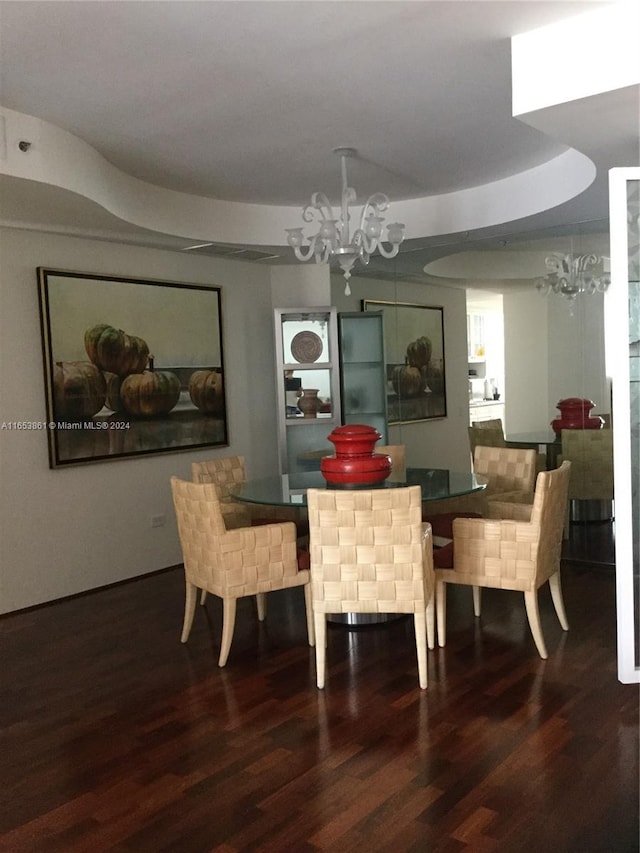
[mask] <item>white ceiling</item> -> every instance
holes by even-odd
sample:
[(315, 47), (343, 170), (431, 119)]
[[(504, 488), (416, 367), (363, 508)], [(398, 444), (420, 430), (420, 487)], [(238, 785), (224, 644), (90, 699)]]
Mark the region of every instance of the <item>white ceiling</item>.
[[(125, 174), (164, 188), (225, 201), (303, 207), (313, 191), (323, 190), (335, 201), (339, 191), (339, 162), (331, 150), (338, 146), (356, 147), (360, 156), (350, 163), (350, 181), (362, 197), (381, 189), (395, 202), (491, 184), (548, 162), (566, 150), (565, 139), (550, 136), (511, 116), (510, 36), (608, 4), (558, 0), (407, 0), (284, 0), (211, 0), (207, 1), (16, 2), (0, 1), (0, 105), (42, 119), (81, 138)], [(180, 249), (190, 242), (183, 237), (130, 225), (79, 194), (14, 177), (2, 176), (1, 220)], [(586, 192), (552, 210), (464, 235), (466, 243), (487, 246), (508, 235), (526, 231), (529, 237), (582, 221), (607, 220), (606, 167), (632, 163), (607, 163), (607, 150), (598, 134), (599, 177)], [(426, 261), (452, 250), (441, 247), (461, 243), (461, 234), (435, 235), (407, 241), (402, 251), (403, 269), (418, 274)], [(610, 145), (615, 157), (637, 156), (633, 134), (624, 139), (636, 116), (624, 100), (610, 120), (622, 120)]]

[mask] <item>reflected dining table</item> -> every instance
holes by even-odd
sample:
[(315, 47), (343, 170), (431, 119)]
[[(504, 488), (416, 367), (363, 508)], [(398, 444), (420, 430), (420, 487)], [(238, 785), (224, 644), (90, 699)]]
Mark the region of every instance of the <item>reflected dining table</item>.
[[(298, 473), (284, 474), (250, 480), (230, 486), (229, 493), (234, 499), (252, 504), (306, 508), (306, 492), (308, 488), (346, 489), (355, 487), (327, 483), (320, 471), (308, 471)], [(430, 468), (409, 467), (401, 471), (393, 471), (390, 477), (381, 483), (369, 486), (357, 486), (357, 488), (396, 488), (404, 486), (417, 485), (421, 486), (423, 503), (435, 500), (443, 500), (479, 492), (486, 488), (486, 481), (472, 473)], [(399, 618), (398, 614), (349, 613), (328, 615), (329, 621), (356, 627), (384, 622)]]

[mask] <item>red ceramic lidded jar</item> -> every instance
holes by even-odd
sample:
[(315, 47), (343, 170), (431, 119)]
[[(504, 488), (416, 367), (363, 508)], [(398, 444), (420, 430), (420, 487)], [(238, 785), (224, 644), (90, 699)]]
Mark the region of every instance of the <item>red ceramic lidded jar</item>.
[(324, 477), (329, 483), (349, 486), (368, 485), (384, 481), (391, 474), (392, 463), (389, 455), (374, 453), (375, 443), (383, 436), (374, 428), (367, 425), (354, 424), (341, 426), (334, 429), (328, 438), (336, 447), (336, 456), (322, 458), (320, 467)]
[(590, 411), (595, 405), (594, 401), (575, 397), (560, 400), (557, 404), (557, 408), (561, 411), (561, 417), (554, 419), (551, 423), (553, 430), (559, 435), (563, 429), (601, 429), (604, 425), (604, 420), (599, 416), (590, 416)]

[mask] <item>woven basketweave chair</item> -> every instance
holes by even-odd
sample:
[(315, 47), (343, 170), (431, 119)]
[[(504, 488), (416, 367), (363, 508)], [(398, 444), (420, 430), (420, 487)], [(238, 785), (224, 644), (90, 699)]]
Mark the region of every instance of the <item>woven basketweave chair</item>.
[[(500, 518), (502, 512), (506, 512), (506, 517), (511, 518), (510, 506), (503, 510), (504, 502), (527, 505), (530, 509), (533, 502), (535, 479), (536, 450), (530, 449), (520, 449), (479, 445), (475, 447), (474, 462), (474, 473), (487, 484), (486, 489), (476, 497), (475, 512), (457, 507), (449, 512), (434, 514), (428, 503), (422, 519), (431, 523), (436, 544), (449, 550), (452, 548), (453, 524), (454, 519), (462, 517), (483, 517)], [(475, 616), (480, 616), (480, 588), (473, 586), (473, 603)], [(436, 555), (436, 562), (450, 559), (446, 552)]]
[(227, 529), (251, 526), (251, 514), (248, 507), (234, 500), (229, 491), (229, 486), (244, 483), (246, 479), (245, 461), (243, 456), (226, 457), (193, 462), (191, 468), (193, 482), (200, 483), (212, 483), (216, 485), (221, 509)]
[(476, 422), (476, 425), (468, 426), (468, 432), (471, 457), (474, 458), (475, 454), (475, 448), (479, 445), (498, 447), (505, 447), (506, 443), (502, 425), (496, 426), (479, 426), (478, 423), (489, 423), (487, 422)]
[(440, 552), (436, 552), (436, 603), (439, 645), (445, 646), (446, 624), (446, 584), (457, 584), (523, 591), (527, 614), (534, 641), (541, 657), (547, 659), (547, 652), (541, 628), (538, 608), (537, 589), (548, 580), (554, 605), (562, 629), (569, 630), (562, 595), (560, 580), (560, 562), (565, 512), (569, 483), (571, 464), (565, 460), (559, 469), (538, 474), (532, 508), (516, 504), (516, 517), (527, 513), (530, 520), (496, 519), (474, 519), (458, 518), (453, 523), (453, 544), (450, 565), (444, 564)]
[[(305, 511), (295, 507), (260, 507), (243, 504), (233, 498), (228, 487), (246, 482), (246, 470), (244, 457), (239, 455), (193, 462), (191, 467), (193, 482), (214, 484), (217, 488), (226, 528), (230, 529), (272, 523), (276, 521), (293, 521), (296, 525), (298, 538), (302, 538), (308, 536), (308, 525)], [(206, 591), (202, 591), (200, 603), (204, 604), (206, 599)]]
[[(472, 458), (474, 455), (476, 445), (493, 446), (510, 446), (505, 437), (503, 422), (501, 418), (495, 418), (482, 421), (473, 421), (469, 433)], [(530, 449), (536, 450), (536, 474), (542, 470), (546, 470), (547, 466), (546, 453), (542, 453), (538, 452), (538, 445), (531, 444)], [(488, 431), (484, 441), (482, 430)]]
[(475, 448), (473, 465), (474, 473), (487, 481), (487, 487), (484, 494), (489, 505), (494, 501), (510, 501), (520, 503), (532, 503), (536, 479), (536, 450), (479, 445)]
[(212, 459), (192, 463), (192, 478), (194, 482), (217, 484), (227, 527), (246, 526), (250, 524), (262, 524), (274, 521), (294, 521), (298, 530), (298, 536), (306, 536), (308, 532), (305, 510), (295, 507), (284, 507), (270, 506), (266, 517), (267, 508), (263, 507), (254, 507), (242, 504), (233, 498), (229, 491), (230, 486), (243, 483), (247, 481), (245, 461), (242, 455)]
[(186, 590), (185, 611), (181, 642), (185, 643), (189, 637), (194, 617), (197, 589), (209, 592), (223, 599), (223, 622), (219, 666), (223, 667), (226, 663), (231, 644), (235, 622), (237, 598), (256, 595), (259, 621), (265, 618), (265, 597), (268, 592), (299, 586), (304, 587), (309, 645), (314, 643), (308, 570), (299, 570), (295, 526), (291, 521), (227, 530), (221, 508), (221, 503), (214, 484), (191, 483), (172, 476), (171, 484), (184, 563)]
[(562, 458), (571, 461), (572, 465), (568, 496), (569, 500), (613, 500), (614, 494), (613, 465), (613, 433), (611, 429), (601, 429), (597, 430), (562, 430)]
[(562, 458), (572, 462), (565, 525), (565, 538), (569, 537), (570, 529), (569, 522), (570, 518), (569, 501), (599, 501), (608, 502), (612, 508), (614, 496), (613, 446), (613, 431), (609, 428), (595, 430), (562, 430), (561, 438), (562, 444)]
[(375, 453), (388, 455), (391, 459), (392, 463), (392, 470), (389, 479), (404, 481), (406, 473), (405, 445), (379, 445), (375, 447)]
[(325, 680), (326, 615), (345, 613), (413, 613), (414, 619), (420, 688), (427, 688), (427, 633), (430, 647), (434, 647), (433, 599), (433, 557), (430, 527), (421, 521), (421, 491), (419, 486), (362, 490), (331, 490), (309, 489), (307, 495), (310, 529), (310, 556), (312, 600), (316, 637), (317, 687), (323, 689)]

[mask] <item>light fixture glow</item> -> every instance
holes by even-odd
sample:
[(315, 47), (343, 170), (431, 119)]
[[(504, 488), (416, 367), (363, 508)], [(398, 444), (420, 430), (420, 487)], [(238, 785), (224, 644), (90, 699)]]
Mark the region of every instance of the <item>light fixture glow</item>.
[(346, 281), (345, 294), (350, 295), (349, 280), (356, 260), (365, 265), (376, 250), (385, 258), (395, 257), (404, 238), (404, 223), (389, 223), (384, 236), (384, 217), (379, 215), (388, 209), (389, 198), (384, 193), (373, 193), (363, 206), (358, 226), (350, 237), (350, 205), (357, 201), (356, 190), (348, 186), (346, 160), (356, 154), (355, 148), (338, 148), (333, 151), (341, 157), (342, 188), (340, 216), (336, 217), (326, 195), (320, 192), (313, 193), (309, 204), (303, 208), (302, 217), (307, 224), (315, 220), (320, 224), (317, 233), (306, 238), (301, 227), (287, 229), (288, 242), (298, 260), (305, 262), (314, 257), (315, 263), (328, 263), (333, 257), (338, 261)]

